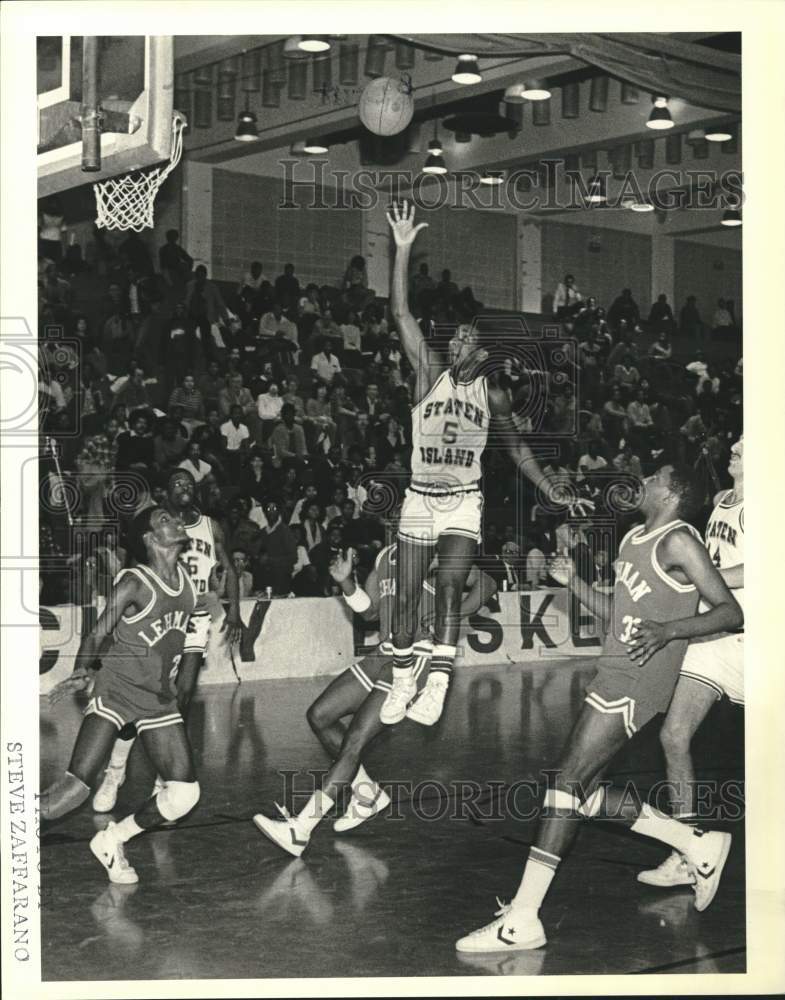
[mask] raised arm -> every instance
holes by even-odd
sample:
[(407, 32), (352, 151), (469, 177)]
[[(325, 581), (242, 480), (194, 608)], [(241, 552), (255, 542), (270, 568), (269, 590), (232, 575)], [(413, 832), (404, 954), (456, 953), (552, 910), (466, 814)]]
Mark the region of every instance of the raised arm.
[(549, 565), (549, 573), (555, 580), (568, 588), (586, 609), (602, 622), (605, 631), (610, 623), (612, 612), (612, 597), (592, 587), (578, 575), (575, 565), (572, 559), (565, 555), (560, 555)]
[(239, 596), (239, 582), (234, 565), (225, 547), (225, 541), (223, 531), (215, 519), (211, 519), (216, 558), (224, 571), (224, 587), (229, 606), (221, 631), (227, 631), (230, 643), (239, 642), (242, 637), (242, 623), (240, 615)]
[(350, 547), (345, 553), (340, 553), (329, 566), (330, 575), (340, 586), (344, 597), (352, 610), (360, 614), (364, 619), (372, 621), (378, 618), (380, 595), (377, 572), (375, 566), (371, 571), (366, 579), (364, 589), (355, 582), (354, 574), (353, 551)]
[(391, 309), (406, 356), (416, 374), (415, 405), (426, 394), (444, 367), (437, 353), (428, 346), (420, 328), (410, 310), (408, 302), (408, 276), (411, 248), (419, 231), (427, 227), (427, 223), (414, 224), (415, 208), (404, 201), (400, 209), (397, 203), (393, 203), (392, 209), (387, 215), (396, 246), (391, 289)]

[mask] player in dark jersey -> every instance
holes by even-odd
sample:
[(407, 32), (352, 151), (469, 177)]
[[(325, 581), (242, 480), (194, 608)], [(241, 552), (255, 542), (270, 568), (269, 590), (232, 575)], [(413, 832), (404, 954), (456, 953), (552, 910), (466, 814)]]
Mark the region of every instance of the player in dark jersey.
[[(206, 602), (212, 570), (217, 563), (221, 563), (226, 575), (226, 590), (229, 606), (221, 628), (230, 643), (240, 642), (242, 631), (239, 607), (239, 590), (236, 572), (230, 556), (225, 549), (222, 529), (214, 519), (202, 514), (195, 502), (195, 480), (189, 471), (177, 468), (168, 475), (165, 507), (172, 516), (182, 518), (189, 542), (183, 551), (182, 560), (197, 591), (197, 606), (188, 623), (188, 630), (176, 678), (178, 707), (185, 719), (204, 658), (210, 630), (211, 615)], [(128, 723), (118, 734), (102, 781), (93, 798), (93, 809), (98, 812), (110, 812), (115, 806), (119, 789), (125, 780), (127, 763), (137, 734), (133, 723)], [(160, 788), (161, 779), (158, 775), (155, 792)]]
[[(138, 876), (125, 857), (122, 844), (148, 829), (186, 815), (198, 802), (200, 788), (195, 776), (191, 750), (177, 702), (175, 680), (189, 618), (196, 604), (196, 593), (180, 555), (188, 539), (182, 520), (156, 505), (136, 515), (129, 528), (128, 543), (138, 565), (118, 573), (105, 608), (92, 631), (82, 639), (72, 675), (51, 692), (54, 702), (68, 692), (88, 689), (91, 695), (67, 771), (41, 794), (41, 819), (56, 820), (84, 802), (116, 735), (126, 723), (134, 723), (150, 758), (164, 782), (161, 791), (116, 825), (111, 823), (90, 841), (91, 851), (107, 870), (111, 882), (126, 884), (138, 882)], [(98, 658), (103, 662), (97, 672), (93, 669)]]
[[(457, 941), (457, 950), (472, 953), (537, 948), (547, 943), (538, 912), (563, 855), (576, 837), (579, 818), (619, 820), (637, 833), (660, 840), (683, 853), (694, 875), (695, 908), (703, 911), (713, 899), (730, 846), (730, 834), (691, 829), (646, 804), (630, 803), (629, 798), (601, 781), (604, 772), (625, 741), (654, 716), (668, 708), (688, 639), (740, 627), (744, 615), (713, 563), (697, 532), (679, 518), (693, 516), (703, 503), (702, 488), (693, 468), (665, 465), (644, 482), (641, 506), (646, 524), (629, 532), (620, 545), (613, 596), (609, 597), (579, 579), (567, 557), (554, 564), (550, 573), (568, 583), (574, 595), (606, 625), (606, 640), (599, 670), (589, 685), (584, 706), (569, 739), (554, 781), (545, 792), (544, 814), (525, 867), (522, 882), (511, 904), (502, 906), (495, 921)], [(704, 614), (696, 613), (699, 596), (711, 607)]]
[[(330, 572), (341, 588), (349, 606), (369, 620), (380, 619), (378, 649), (335, 678), (308, 710), (308, 721), (327, 752), (335, 760), (320, 786), (295, 818), (279, 805), (283, 819), (272, 819), (262, 814), (254, 815), (254, 822), (265, 835), (295, 856), (302, 854), (313, 831), (324, 816), (340, 798), (347, 786), (351, 786), (351, 799), (345, 813), (334, 822), (334, 830), (339, 833), (350, 830), (378, 814), (390, 804), (389, 795), (368, 775), (361, 762), (363, 752), (385, 727), (379, 717), (380, 706), (390, 689), (392, 673), (392, 649), (390, 640), (395, 589), (396, 545), (388, 545), (380, 553), (363, 589), (354, 580), (352, 550), (340, 555), (331, 565)], [(434, 584), (437, 568), (434, 563), (429, 579), (424, 582), (420, 604), (420, 623), (414, 642), (416, 657), (414, 675), (424, 680), (433, 645), (432, 632), (436, 617)], [(460, 609), (462, 620), (478, 611), (497, 590), (494, 581), (474, 565), (470, 571)], [(346, 727), (339, 721), (351, 713), (351, 723)]]

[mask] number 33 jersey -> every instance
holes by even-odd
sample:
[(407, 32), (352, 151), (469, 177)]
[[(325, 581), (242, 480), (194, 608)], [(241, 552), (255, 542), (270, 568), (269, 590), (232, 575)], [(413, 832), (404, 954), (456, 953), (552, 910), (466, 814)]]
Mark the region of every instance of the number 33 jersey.
[(481, 458), (487, 442), (489, 419), (488, 393), (486, 379), (481, 377), (464, 382), (454, 380), (451, 370), (445, 370), (436, 380), (430, 390), (412, 410), (412, 486), (416, 488), (437, 488), (446, 492), (460, 492), (469, 487), (476, 488), (481, 477)]
[(679, 582), (667, 573), (658, 560), (658, 548), (665, 537), (674, 530), (687, 530), (700, 540), (700, 534), (685, 521), (676, 520), (646, 533), (644, 525), (640, 525), (628, 532), (622, 540), (614, 566), (615, 572), (612, 616), (603, 651), (604, 665), (611, 666), (628, 675), (637, 685), (652, 686), (647, 698), (654, 702), (664, 701), (663, 711), (670, 699), (687, 646), (687, 640), (673, 640), (660, 649), (641, 667), (628, 657), (638, 623), (647, 620), (661, 622), (692, 617), (697, 613), (698, 592), (694, 585)]

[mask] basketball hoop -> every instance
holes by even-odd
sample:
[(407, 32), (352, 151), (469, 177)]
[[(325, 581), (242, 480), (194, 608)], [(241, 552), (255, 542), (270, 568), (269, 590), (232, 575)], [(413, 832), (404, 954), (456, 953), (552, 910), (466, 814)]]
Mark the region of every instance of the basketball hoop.
[(178, 163), (182, 154), (182, 137), (186, 121), (180, 114), (174, 114), (172, 125), (172, 146), (169, 163), (145, 172), (139, 171), (120, 177), (111, 178), (93, 185), (97, 209), (96, 226), (110, 230), (132, 230), (139, 232), (154, 225), (154, 201), (160, 187)]

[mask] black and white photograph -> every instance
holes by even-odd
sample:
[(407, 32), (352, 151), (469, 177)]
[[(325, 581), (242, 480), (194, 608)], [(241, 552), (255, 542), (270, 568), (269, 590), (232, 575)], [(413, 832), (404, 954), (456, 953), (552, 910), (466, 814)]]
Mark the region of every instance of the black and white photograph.
[[(772, 525), (782, 491), (783, 140), (785, 8), (777, 4), (588, 8), (584, 5), (385, 3), (139, 3), (116, 5), (20, 2), (3, 10), (2, 330), (3, 953), (8, 997), (57, 997), (779, 993), (783, 988), (782, 692), (777, 612), (782, 539)], [(745, 525), (745, 470), (753, 486)]]

